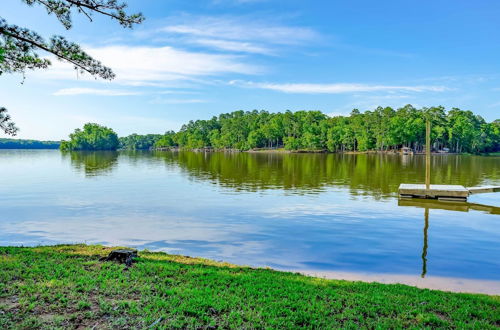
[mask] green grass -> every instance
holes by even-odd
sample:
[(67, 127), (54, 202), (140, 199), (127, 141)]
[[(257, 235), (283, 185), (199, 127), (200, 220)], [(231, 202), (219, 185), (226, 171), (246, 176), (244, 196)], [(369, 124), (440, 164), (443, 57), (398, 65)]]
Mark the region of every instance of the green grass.
[(321, 328), (341, 327), (346, 328), (432, 328), (436, 327), (489, 329), (500, 326), (500, 297), (494, 296), (452, 293), (415, 288), (410, 286), (328, 280), (265, 269), (253, 269), (201, 259), (141, 251), (137, 263), (127, 270), (123, 265), (111, 262), (100, 262), (99, 257), (106, 255), (112, 249), (101, 246), (70, 245), (63, 246), (28, 248), (0, 247), (0, 328), (100, 328), (143, 328), (151, 326), (155, 328)]

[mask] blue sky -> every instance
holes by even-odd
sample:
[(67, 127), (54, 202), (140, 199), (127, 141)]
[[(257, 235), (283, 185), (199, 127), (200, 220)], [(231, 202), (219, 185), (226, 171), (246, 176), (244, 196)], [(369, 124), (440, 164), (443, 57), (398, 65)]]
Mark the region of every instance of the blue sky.
[(142, 11), (147, 21), (132, 30), (124, 29), (106, 18), (95, 16), (92, 24), (84, 16), (74, 16), (74, 28), (67, 32), (53, 16), (47, 16), (41, 7), (28, 7), (17, 0), (1, 0), (0, 14), (10, 23), (33, 28), (47, 37), (53, 34), (60, 34), (83, 45), (86, 50), (115, 71), (117, 78), (110, 82), (79, 75), (68, 65), (54, 60), (51, 70), (28, 72), (24, 81), (21, 75), (4, 75), (0, 77), (1, 106), (6, 106), (20, 128), (19, 138), (64, 139), (76, 128), (87, 122), (97, 122), (113, 128), (120, 136), (135, 133), (161, 133), (171, 129), (178, 130), (182, 124), (192, 119), (207, 119), (215, 115), (236, 110), (266, 109), (270, 111), (299, 110), (320, 110), (330, 115), (347, 114), (354, 108), (369, 110), (379, 105), (398, 107), (409, 103), (419, 107), (438, 105), (472, 110), (490, 121), (500, 118), (500, 19), (500, 2), (496, 0), (383, 1), (221, 0), (170, 0), (128, 1), (131, 12)]

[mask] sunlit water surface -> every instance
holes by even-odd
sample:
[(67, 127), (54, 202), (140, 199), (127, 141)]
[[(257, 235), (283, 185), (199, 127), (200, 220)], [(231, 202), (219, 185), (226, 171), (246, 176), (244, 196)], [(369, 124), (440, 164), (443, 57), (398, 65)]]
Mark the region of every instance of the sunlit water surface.
[[(424, 181), (423, 156), (377, 155), (289, 154), (137, 152), (63, 153), (53, 150), (2, 150), (0, 156), (0, 245), (28, 246), (65, 243), (93, 243), (127, 246), (227, 261), (233, 263), (298, 271), (324, 276), (385, 281), (424, 282), (433, 279), (459, 279), (457, 283), (481, 283), (485, 290), (476, 288), (471, 291), (500, 292), (500, 193), (471, 196), (470, 203), (398, 201), (397, 190), (400, 183), (420, 183)], [(500, 157), (440, 155), (432, 158), (432, 182), (436, 184), (459, 184), (470, 186), (500, 184)]]

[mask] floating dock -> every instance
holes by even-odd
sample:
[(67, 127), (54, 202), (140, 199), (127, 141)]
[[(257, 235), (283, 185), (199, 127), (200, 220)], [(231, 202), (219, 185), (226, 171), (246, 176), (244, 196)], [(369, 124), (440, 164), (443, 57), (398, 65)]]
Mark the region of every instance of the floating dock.
[(401, 184), (399, 187), (399, 193), (400, 197), (407, 198), (423, 198), (442, 199), (463, 200), (465, 201), (469, 195), (469, 190), (463, 186), (459, 185), (430, 185), (429, 189), (427, 189), (425, 184)]
[(402, 198), (417, 198), (432, 199), (458, 201), (466, 201), (470, 194), (500, 192), (500, 186), (469, 187), (469, 188), (459, 185), (429, 185), (428, 189), (425, 184), (401, 184), (399, 187), (399, 196)]
[(459, 185), (434, 185), (430, 184), (431, 170), (430, 166), (431, 146), (430, 138), (431, 128), (430, 120), (426, 120), (426, 150), (425, 155), (426, 157), (425, 162), (426, 166), (425, 171), (425, 184), (400, 184), (399, 189), (399, 194), (400, 198), (414, 198), (433, 199), (453, 201), (466, 201), (470, 194), (500, 192), (500, 186), (466, 187)]

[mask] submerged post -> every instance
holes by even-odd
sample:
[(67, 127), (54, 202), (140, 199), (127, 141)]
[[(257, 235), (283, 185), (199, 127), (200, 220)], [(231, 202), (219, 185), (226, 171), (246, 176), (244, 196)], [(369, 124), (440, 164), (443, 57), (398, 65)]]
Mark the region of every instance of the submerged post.
[(425, 179), (426, 191), (430, 190), (430, 158), (431, 154), (430, 135), (431, 125), (429, 119), (427, 119), (426, 124), (426, 170)]

